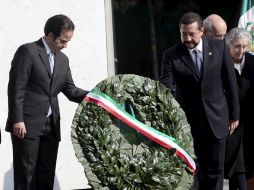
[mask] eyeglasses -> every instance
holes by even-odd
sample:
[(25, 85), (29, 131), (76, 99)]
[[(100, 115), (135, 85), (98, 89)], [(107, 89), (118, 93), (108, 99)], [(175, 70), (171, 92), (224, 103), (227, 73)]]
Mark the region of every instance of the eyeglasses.
[(193, 38), (191, 37), (195, 37), (201, 32), (199, 31), (197, 32), (183, 32), (179, 33), (181, 34), (181, 37), (185, 38), (189, 37)]

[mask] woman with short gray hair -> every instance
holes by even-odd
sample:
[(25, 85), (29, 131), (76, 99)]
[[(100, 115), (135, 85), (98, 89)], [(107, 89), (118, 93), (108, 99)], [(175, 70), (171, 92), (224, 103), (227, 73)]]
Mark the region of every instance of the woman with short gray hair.
[(248, 39), (246, 40), (250, 41), (251, 37), (248, 31), (242, 28), (241, 28), (236, 27), (232, 29), (226, 34), (225, 39), (227, 45), (229, 45), (229, 43), (231, 43), (235, 40), (239, 39), (239, 38), (243, 39), (242, 38)]
[(225, 37), (225, 41), (229, 48), (230, 54), (233, 60), (238, 84), (238, 90), (240, 102), (240, 123), (233, 133), (228, 136), (227, 140), (227, 144), (225, 162), (225, 178), (229, 179), (229, 190), (246, 190), (246, 177), (250, 179), (253, 175), (254, 168), (253, 166), (254, 162), (254, 158), (252, 146), (253, 140), (252, 141), (254, 131), (253, 128), (254, 128), (252, 120), (253, 116), (249, 111), (254, 108), (254, 99), (253, 101), (254, 93), (254, 56), (247, 52), (251, 36), (245, 29), (239, 28), (232, 28)]

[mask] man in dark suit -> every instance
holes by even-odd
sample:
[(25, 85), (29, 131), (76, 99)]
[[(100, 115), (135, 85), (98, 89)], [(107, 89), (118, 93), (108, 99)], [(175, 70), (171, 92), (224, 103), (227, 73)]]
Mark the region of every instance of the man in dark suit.
[(8, 95), (8, 100), (9, 110), (6, 128), (11, 134), (13, 149), (14, 183), (14, 189), (23, 190), (27, 189), (38, 190), (48, 190), (53, 189), (56, 161), (57, 157), (58, 146), (60, 139), (60, 115), (57, 95), (61, 92), (70, 100), (79, 103), (88, 92), (76, 87), (73, 81), (67, 56), (59, 50), (66, 48), (67, 44), (72, 38), (74, 31), (74, 24), (66, 15), (55, 15), (47, 20), (44, 29), (45, 36), (35, 42), (25, 44), (19, 47), (14, 56), (9, 74)]
[(239, 104), (236, 79), (232, 61), (224, 41), (220, 40), (202, 38), (204, 28), (203, 27), (201, 18), (197, 13), (189, 12), (182, 16), (179, 23), (181, 38), (181, 42), (169, 49), (164, 53), (161, 77), (161, 82), (171, 89), (172, 93), (185, 112), (187, 119), (190, 124), (194, 142), (194, 147), (199, 166), (198, 175), (199, 187), (193, 187), (193, 189), (208, 190), (223, 190), (223, 175), (226, 137), (229, 132), (229, 128), (232, 131), (237, 127), (239, 118)]

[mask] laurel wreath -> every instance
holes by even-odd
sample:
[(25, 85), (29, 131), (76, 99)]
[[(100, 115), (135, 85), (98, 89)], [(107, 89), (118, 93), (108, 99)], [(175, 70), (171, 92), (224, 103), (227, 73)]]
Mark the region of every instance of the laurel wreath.
[[(113, 189), (148, 190), (161, 189), (180, 190), (189, 189), (192, 183), (193, 177), (189, 169), (182, 159), (176, 156), (174, 149), (168, 150), (158, 145), (114, 117), (102, 108), (92, 103), (87, 103), (83, 101), (77, 109), (73, 120), (71, 133), (72, 141), (77, 158), (82, 164), (89, 183), (94, 189)], [(133, 110), (128, 110), (141, 122), (177, 139), (183, 148), (194, 158), (193, 143), (189, 127), (184, 113), (167, 88), (160, 83), (147, 78), (134, 75), (117, 75), (101, 82), (95, 87), (112, 98), (120, 105), (125, 105), (127, 101)]]

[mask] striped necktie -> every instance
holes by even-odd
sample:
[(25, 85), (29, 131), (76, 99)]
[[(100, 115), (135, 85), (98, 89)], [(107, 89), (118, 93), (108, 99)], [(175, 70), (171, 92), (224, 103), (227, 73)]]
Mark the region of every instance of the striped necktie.
[(51, 69), (51, 75), (53, 73), (54, 67), (54, 53), (51, 51), (48, 55), (50, 67)]

